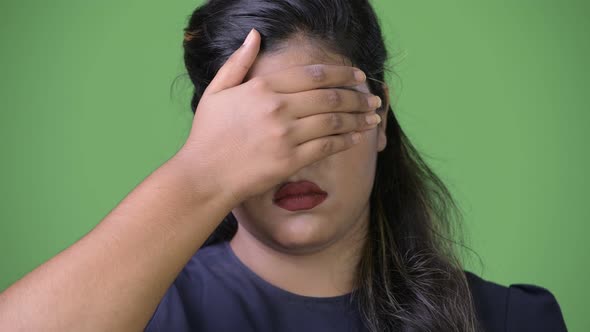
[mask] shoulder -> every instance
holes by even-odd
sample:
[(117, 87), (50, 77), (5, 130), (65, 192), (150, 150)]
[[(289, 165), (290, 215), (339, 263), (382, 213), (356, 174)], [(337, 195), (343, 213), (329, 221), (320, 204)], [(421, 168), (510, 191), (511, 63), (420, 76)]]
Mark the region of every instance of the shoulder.
[(560, 307), (554, 295), (547, 289), (537, 285), (521, 283), (516, 283), (505, 286), (484, 279), (468, 271), (464, 271), (471, 290), (478, 316), (482, 325), (487, 332), (504, 331), (567, 331)]

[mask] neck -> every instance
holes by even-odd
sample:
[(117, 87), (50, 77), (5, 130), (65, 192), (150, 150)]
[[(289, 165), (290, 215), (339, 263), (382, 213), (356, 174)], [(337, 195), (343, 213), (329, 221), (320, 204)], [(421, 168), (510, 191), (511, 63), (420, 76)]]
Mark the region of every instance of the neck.
[(260, 241), (240, 225), (235, 235), (230, 242), (231, 247), (237, 257), (256, 274), (271, 284), (284, 290), (300, 295), (314, 297), (330, 297), (344, 295), (353, 291), (357, 268), (365, 241), (368, 222), (368, 209), (365, 209), (360, 219), (347, 232), (344, 236), (323, 248), (303, 254), (294, 254), (278, 250), (267, 245)]

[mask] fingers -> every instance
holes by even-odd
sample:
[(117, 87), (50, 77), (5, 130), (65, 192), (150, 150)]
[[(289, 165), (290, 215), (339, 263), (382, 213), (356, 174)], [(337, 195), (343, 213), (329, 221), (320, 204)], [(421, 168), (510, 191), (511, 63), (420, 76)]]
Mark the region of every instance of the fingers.
[(380, 97), (354, 90), (340, 89), (318, 89), (314, 90), (279, 96), (289, 110), (289, 114), (299, 118), (305, 117), (320, 113), (343, 112), (366, 112), (374, 110), (380, 107), (382, 102)]
[(355, 114), (347, 113), (328, 113), (315, 115), (296, 120), (292, 130), (291, 137), (296, 144), (301, 144), (308, 141), (326, 136), (349, 133), (355, 131), (367, 130), (376, 127), (381, 121), (380, 116), (373, 111), (368, 113)]
[(260, 77), (258, 79), (264, 80), (267, 86), (271, 87), (273, 91), (280, 93), (293, 93), (321, 88), (353, 86), (361, 84), (366, 81), (366, 75), (359, 69), (353, 67), (337, 65), (317, 64), (291, 67), (287, 69)]
[(259, 52), (261, 37), (259, 33), (254, 29), (252, 29), (246, 38), (244, 44), (233, 53), (226, 62), (219, 70), (203, 94), (215, 93), (238, 85), (242, 83), (245, 77), (255, 60)]
[(296, 163), (300, 165), (308, 165), (325, 158), (331, 155), (348, 149), (361, 142), (366, 134), (371, 132), (369, 129), (361, 132), (355, 132), (343, 134), (328, 136), (308, 141), (298, 146), (295, 150), (294, 158)]

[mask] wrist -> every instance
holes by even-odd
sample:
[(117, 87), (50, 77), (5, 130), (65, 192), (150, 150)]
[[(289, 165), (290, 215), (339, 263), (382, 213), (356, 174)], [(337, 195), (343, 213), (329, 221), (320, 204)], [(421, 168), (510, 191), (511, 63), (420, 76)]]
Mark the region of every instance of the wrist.
[(200, 198), (205, 197), (210, 200), (216, 201), (223, 206), (227, 207), (228, 211), (238, 204), (240, 200), (231, 189), (224, 185), (221, 178), (215, 171), (217, 166), (208, 164), (207, 158), (203, 158), (196, 161), (195, 155), (199, 155), (195, 151), (187, 150), (184, 146), (166, 163), (166, 167), (170, 168), (174, 174), (180, 178), (186, 189), (190, 194)]

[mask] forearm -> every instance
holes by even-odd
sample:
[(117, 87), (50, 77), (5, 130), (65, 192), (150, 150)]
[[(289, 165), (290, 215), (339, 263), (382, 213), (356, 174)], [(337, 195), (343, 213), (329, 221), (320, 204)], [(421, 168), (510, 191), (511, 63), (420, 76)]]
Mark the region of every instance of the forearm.
[[(203, 187), (196, 183), (180, 160), (172, 158), (149, 176), (139, 185), (89, 233), (71, 246), (34, 270), (0, 294), (0, 331), (133, 331), (143, 329), (165, 292), (182, 268), (232, 207), (232, 202), (212, 187), (203, 182)], [(193, 170), (194, 175), (201, 170)]]

